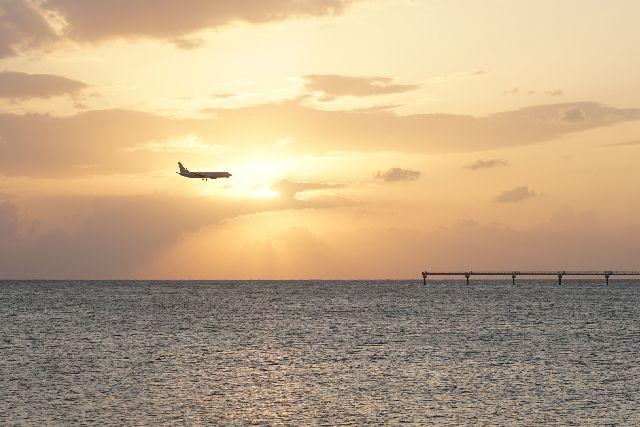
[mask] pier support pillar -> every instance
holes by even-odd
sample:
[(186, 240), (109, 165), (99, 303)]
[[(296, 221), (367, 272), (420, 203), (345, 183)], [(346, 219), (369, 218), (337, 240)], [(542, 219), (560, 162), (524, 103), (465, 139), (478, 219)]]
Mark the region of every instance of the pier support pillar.
[(427, 277), (427, 274), (424, 273), (422, 274), (423, 276), (423, 285), (427, 286), (426, 285)]
[(606, 275), (605, 273), (606, 285), (610, 284), (609, 283), (609, 279), (610, 275), (608, 272)]
[(514, 273), (512, 276), (512, 284), (515, 285), (515, 280), (516, 276)]
[(563, 284), (562, 283), (562, 280), (563, 274), (558, 274), (559, 285)]
[(469, 282), (470, 274), (465, 274), (466, 282), (467, 285), (469, 285)]

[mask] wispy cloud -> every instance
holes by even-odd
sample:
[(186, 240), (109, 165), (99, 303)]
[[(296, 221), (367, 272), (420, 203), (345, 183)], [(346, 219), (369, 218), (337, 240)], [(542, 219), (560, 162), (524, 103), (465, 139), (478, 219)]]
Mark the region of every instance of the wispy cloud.
[(628, 141), (616, 143), (606, 144), (606, 146), (614, 147), (627, 146), (633, 146), (640, 145), (640, 140), (631, 140), (633, 141)]
[(178, 48), (184, 50), (191, 50), (203, 47), (207, 44), (202, 38), (196, 37), (182, 37), (172, 40), (172, 43)]
[(237, 96), (236, 94), (232, 93), (215, 93), (208, 95), (212, 98), (217, 99), (226, 99), (231, 98)]
[(494, 199), (496, 202), (505, 203), (518, 202), (538, 195), (536, 193), (530, 190), (529, 190), (527, 186), (521, 186), (504, 192), (499, 195)]
[(378, 171), (375, 176), (376, 179), (381, 179), (387, 182), (394, 182), (411, 181), (419, 179), (422, 172), (408, 169), (404, 169), (397, 167), (395, 167), (381, 173), (382, 172)]
[(479, 169), (483, 169), (499, 167), (508, 166), (508, 162), (506, 160), (498, 159), (492, 159), (488, 160), (478, 160), (463, 167), (474, 171)]
[(564, 91), (559, 89), (539, 91), (531, 89), (522, 89), (518, 87), (514, 87), (516, 88), (508, 89), (503, 91), (503, 95), (516, 95), (520, 94), (525, 95), (534, 95), (538, 93), (543, 94), (549, 96), (555, 97), (564, 95)]
[(322, 92), (329, 97), (327, 100), (331, 100), (336, 96), (355, 96), (360, 97), (385, 94), (400, 93), (418, 89), (421, 86), (410, 84), (403, 84), (395, 83), (392, 78), (374, 76), (370, 77), (356, 76), (330, 75), (322, 75), (314, 74), (304, 76), (306, 83), (306, 89), (310, 91), (317, 91)]
[(196, 153), (214, 155), (218, 155), (232, 151), (231, 147), (227, 145), (208, 144), (197, 135), (193, 134), (187, 134), (177, 137), (171, 138), (161, 141), (151, 141), (139, 146), (125, 148), (124, 151), (129, 152), (143, 151), (160, 153), (164, 152), (169, 153)]
[(319, 182), (303, 181), (295, 181), (284, 179), (273, 185), (273, 189), (289, 198), (294, 199), (300, 193), (317, 190), (336, 189), (345, 187), (341, 184)]
[(293, 181), (285, 179), (278, 182), (272, 186), (272, 190), (276, 191), (280, 196), (289, 201), (294, 206), (300, 208), (329, 208), (356, 204), (357, 202), (350, 198), (335, 194), (334, 190), (338, 190), (346, 187), (342, 184), (321, 182), (299, 181)]

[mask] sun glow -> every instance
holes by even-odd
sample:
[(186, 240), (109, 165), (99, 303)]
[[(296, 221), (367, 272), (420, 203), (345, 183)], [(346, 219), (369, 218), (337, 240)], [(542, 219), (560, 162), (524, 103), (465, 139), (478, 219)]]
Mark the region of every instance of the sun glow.
[(234, 175), (228, 181), (230, 191), (227, 194), (232, 197), (254, 199), (258, 198), (263, 199), (274, 198), (280, 195), (278, 192), (272, 189), (272, 187), (277, 187), (277, 183), (288, 177), (291, 172), (293, 159), (262, 159), (260, 160), (247, 161), (240, 163), (226, 162), (223, 170), (227, 170)]
[(279, 193), (269, 188), (265, 187), (258, 187), (254, 192), (254, 196), (258, 198), (272, 198), (276, 197), (280, 194)]

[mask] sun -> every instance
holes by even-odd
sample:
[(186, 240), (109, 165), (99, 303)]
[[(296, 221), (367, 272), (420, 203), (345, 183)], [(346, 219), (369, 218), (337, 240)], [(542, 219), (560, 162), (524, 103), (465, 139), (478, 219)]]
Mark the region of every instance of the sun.
[(254, 192), (254, 196), (258, 198), (272, 198), (276, 197), (280, 194), (279, 193), (269, 188), (265, 187), (258, 187)]

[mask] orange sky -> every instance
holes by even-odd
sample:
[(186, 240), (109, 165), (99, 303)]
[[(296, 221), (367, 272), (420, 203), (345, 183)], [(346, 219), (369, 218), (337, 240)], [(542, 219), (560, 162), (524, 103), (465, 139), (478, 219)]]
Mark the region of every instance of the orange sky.
[[(639, 2), (592, 0), (541, 1), (295, 0), (216, 1), (212, 0), (0, 0), (0, 278), (200, 278), (204, 279), (339, 278), (418, 278), (422, 269), (638, 269), (640, 265), (640, 107)], [(193, 181), (176, 175), (178, 160), (192, 170), (231, 171), (230, 180)]]

